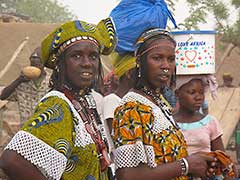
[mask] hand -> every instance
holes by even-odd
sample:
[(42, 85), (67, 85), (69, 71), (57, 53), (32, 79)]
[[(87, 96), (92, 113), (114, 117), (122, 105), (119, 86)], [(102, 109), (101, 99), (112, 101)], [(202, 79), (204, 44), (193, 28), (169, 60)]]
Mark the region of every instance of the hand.
[(21, 72), (21, 73), (18, 79), (21, 81), (19, 82), (29, 82), (31, 80), (27, 77)]
[(208, 177), (213, 175), (213, 170), (211, 169), (215, 166), (214, 163), (216, 163), (216, 159), (213, 157), (208, 156), (204, 153), (196, 153), (186, 157), (186, 158), (188, 162), (189, 166), (189, 173), (196, 177), (200, 177), (204, 179), (206, 179)]

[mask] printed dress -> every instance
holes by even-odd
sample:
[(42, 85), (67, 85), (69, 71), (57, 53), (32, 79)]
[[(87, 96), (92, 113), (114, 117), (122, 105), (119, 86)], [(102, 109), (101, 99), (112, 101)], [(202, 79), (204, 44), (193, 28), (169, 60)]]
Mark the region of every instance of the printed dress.
[(24, 125), (21, 130), (17, 133), (6, 147), (6, 149), (15, 151), (36, 166), (48, 179), (59, 180), (59, 179), (66, 180), (107, 180), (106, 173), (101, 173), (99, 160), (97, 156), (96, 146), (91, 138), (90, 134), (87, 133), (84, 124), (76, 110), (74, 108), (72, 104), (63, 93), (56, 91), (52, 91), (46, 95), (37, 106), (34, 114)]
[[(162, 97), (162, 104), (165, 106), (161, 109), (150, 100), (139, 94), (134, 92), (128, 92), (123, 98), (119, 106), (115, 112), (115, 117), (113, 121), (113, 127), (114, 133), (113, 137), (116, 149), (115, 164), (117, 169), (127, 167), (137, 167), (141, 163), (147, 164), (149, 167), (154, 168), (158, 165), (175, 161), (187, 156), (187, 147), (183, 135), (177, 126), (171, 115), (165, 113), (170, 112), (170, 108)], [(174, 179), (181, 180), (189, 179), (185, 176), (180, 177)]]

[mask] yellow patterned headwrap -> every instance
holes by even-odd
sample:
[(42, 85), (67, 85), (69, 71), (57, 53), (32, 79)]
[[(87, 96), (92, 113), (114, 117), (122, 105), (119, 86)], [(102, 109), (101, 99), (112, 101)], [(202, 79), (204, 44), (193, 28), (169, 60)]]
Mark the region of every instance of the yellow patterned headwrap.
[(114, 72), (118, 77), (119, 78), (125, 74), (125, 72), (126, 72), (131, 69), (135, 67), (136, 67), (136, 57), (134, 57), (134, 55), (129, 53), (121, 55), (120, 55), (116, 52), (115, 52), (111, 54), (112, 62), (114, 70)]
[(98, 45), (100, 49), (100, 53), (106, 55), (110, 54), (115, 47), (116, 43), (116, 35), (113, 23), (111, 19), (107, 18), (99, 22), (97, 26), (90, 24), (86, 22), (77, 20), (68, 22), (64, 24), (57, 28), (46, 37), (42, 42), (42, 61), (45, 66), (49, 68), (54, 69), (58, 60), (59, 55), (68, 48), (71, 44), (76, 42), (80, 40), (88, 40), (93, 42)]

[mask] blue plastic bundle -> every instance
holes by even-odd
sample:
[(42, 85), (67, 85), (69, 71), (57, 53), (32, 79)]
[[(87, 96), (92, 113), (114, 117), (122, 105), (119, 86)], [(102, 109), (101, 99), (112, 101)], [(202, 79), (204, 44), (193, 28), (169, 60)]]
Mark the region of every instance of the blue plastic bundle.
[(127, 52), (134, 52), (135, 48), (134, 45), (137, 39), (141, 34), (143, 32), (148, 29), (153, 28), (160, 28), (165, 29), (166, 27), (168, 18), (170, 19), (176, 28), (177, 26), (175, 20), (172, 15), (167, 6), (166, 2), (163, 0), (122, 0), (112, 11), (110, 15), (112, 18), (115, 24), (118, 37), (118, 41), (116, 51), (120, 54)]

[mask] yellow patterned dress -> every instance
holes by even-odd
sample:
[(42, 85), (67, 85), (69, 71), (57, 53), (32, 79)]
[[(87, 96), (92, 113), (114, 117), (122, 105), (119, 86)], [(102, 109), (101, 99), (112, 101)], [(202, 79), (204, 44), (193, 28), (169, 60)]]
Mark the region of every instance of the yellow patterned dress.
[(84, 124), (79, 115), (74, 108), (71, 102), (67, 99), (63, 93), (56, 91), (52, 91), (47, 94), (37, 106), (34, 115), (26, 122), (22, 128), (22, 130), (17, 133), (5, 149), (14, 150), (27, 160), (33, 164), (45, 175), (47, 179), (62, 180), (107, 180), (107, 172), (101, 173), (99, 160), (97, 156), (96, 147), (90, 135), (86, 130)]
[[(129, 92), (123, 98), (120, 106), (116, 109), (113, 124), (113, 137), (116, 149), (115, 160), (116, 168), (133, 167), (137, 167), (141, 163), (147, 164), (149, 167), (153, 168), (161, 164), (175, 161), (187, 156), (187, 149), (186, 142), (181, 131), (178, 128), (170, 113), (170, 108), (164, 99), (162, 99), (162, 110), (152, 102), (140, 94), (133, 92)], [(185, 176), (174, 178), (177, 180), (184, 180), (189, 179)]]

